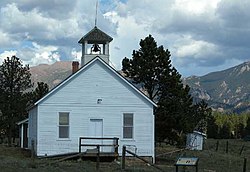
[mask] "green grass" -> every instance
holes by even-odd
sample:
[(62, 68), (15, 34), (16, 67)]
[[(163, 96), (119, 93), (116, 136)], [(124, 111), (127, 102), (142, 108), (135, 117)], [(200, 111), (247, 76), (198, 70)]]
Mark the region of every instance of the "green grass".
[[(205, 142), (203, 151), (195, 151), (185, 150), (178, 152), (173, 152), (175, 150), (178, 150), (178, 148), (168, 145), (157, 146), (156, 151), (157, 155), (167, 153), (172, 151), (173, 153), (158, 157), (156, 164), (167, 172), (175, 172), (175, 167), (174, 165), (178, 157), (183, 156), (192, 156), (199, 158), (198, 168), (199, 166), (199, 172), (242, 172), (243, 166), (244, 157), (246, 157), (248, 161), (247, 164), (247, 171), (250, 172), (250, 142), (245, 142), (241, 140), (228, 140), (229, 145), (228, 149), (228, 153), (226, 153), (226, 144), (227, 140), (219, 140), (219, 144), (218, 151), (216, 151), (216, 146), (217, 140), (209, 139), (205, 141)], [(19, 148), (13, 147), (7, 147), (0, 144), (0, 171), (7, 172), (23, 171), (32, 172), (32, 171), (39, 172), (44, 172), (42, 171), (51, 172), (78, 171), (91, 172), (96, 171), (96, 163), (91, 161), (80, 161), (74, 160), (55, 163), (54, 164), (55, 160), (43, 159), (37, 159), (31, 160), (29, 152), (23, 150)], [(150, 172), (157, 171), (156, 169), (147, 165), (143, 162), (133, 157), (129, 157), (131, 158), (126, 158), (126, 171)], [(121, 171), (120, 163), (112, 162), (100, 162), (100, 171)], [(190, 167), (186, 168), (186, 172), (191, 172), (195, 171), (195, 168)], [(245, 145), (244, 150), (240, 156), (240, 151), (243, 145)], [(119, 158), (119, 162), (121, 161)]]

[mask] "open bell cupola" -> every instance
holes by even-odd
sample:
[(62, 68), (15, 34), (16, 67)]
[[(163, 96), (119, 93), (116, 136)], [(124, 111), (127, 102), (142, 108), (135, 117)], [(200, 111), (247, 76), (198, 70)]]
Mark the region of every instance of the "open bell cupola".
[(82, 44), (82, 51), (81, 66), (85, 65), (87, 63), (93, 59), (97, 56), (98, 56), (103, 59), (106, 63), (109, 63), (109, 43), (114, 39), (99, 29), (95, 26), (95, 27), (78, 41), (79, 44)]

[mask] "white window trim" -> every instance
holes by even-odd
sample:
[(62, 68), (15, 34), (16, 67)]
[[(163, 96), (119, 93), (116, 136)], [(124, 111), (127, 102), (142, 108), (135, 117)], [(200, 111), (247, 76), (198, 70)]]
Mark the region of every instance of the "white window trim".
[[(134, 118), (134, 113), (132, 112), (126, 112), (122, 113), (122, 139), (121, 140), (131, 141), (135, 141), (135, 138), (134, 127), (135, 129), (134, 124), (135, 124), (134, 121), (135, 121)], [(132, 133), (132, 138), (124, 138), (124, 115), (127, 114), (132, 114), (133, 118)]]
[[(70, 140), (70, 112), (63, 111), (65, 112), (61, 111), (63, 112), (58, 112), (58, 131), (57, 129), (58, 133), (58, 138), (57, 140), (63, 141), (63, 140), (67, 141)], [(68, 117), (69, 123), (68, 125), (60, 125), (59, 121), (60, 123), (60, 113), (68, 113)], [(68, 126), (68, 137), (66, 138), (61, 138), (59, 137), (60, 135), (60, 131), (59, 130), (60, 126)]]

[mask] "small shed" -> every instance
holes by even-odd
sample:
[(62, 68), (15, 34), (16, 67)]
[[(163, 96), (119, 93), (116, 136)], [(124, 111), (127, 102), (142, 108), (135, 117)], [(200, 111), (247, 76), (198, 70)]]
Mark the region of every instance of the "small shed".
[(206, 134), (198, 131), (193, 131), (193, 133), (191, 133), (187, 134), (186, 148), (190, 149), (191, 150), (203, 150), (203, 144), (205, 137), (206, 139)]
[(19, 146), (22, 148), (28, 148), (28, 119), (28, 118), (21, 121), (17, 122), (17, 124), (19, 127)]

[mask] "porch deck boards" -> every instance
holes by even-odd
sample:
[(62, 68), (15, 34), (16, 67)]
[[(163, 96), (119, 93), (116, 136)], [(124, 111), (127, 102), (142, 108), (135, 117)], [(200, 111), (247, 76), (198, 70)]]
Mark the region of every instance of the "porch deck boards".
[[(120, 155), (114, 152), (100, 152), (99, 155), (101, 157), (114, 157), (114, 158), (119, 156)], [(88, 152), (86, 151), (85, 153), (80, 156), (84, 157), (97, 157), (97, 152)]]

